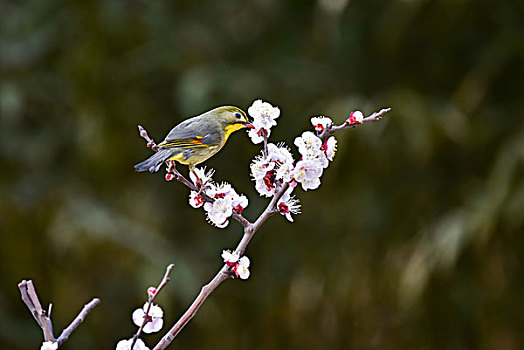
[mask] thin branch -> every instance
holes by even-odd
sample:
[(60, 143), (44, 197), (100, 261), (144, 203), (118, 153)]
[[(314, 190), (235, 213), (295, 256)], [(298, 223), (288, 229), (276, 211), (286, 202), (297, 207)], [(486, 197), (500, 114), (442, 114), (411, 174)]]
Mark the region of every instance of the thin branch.
[(141, 325), (134, 336), (133, 335), (133, 340), (129, 349), (133, 350), (134, 346), (138, 339), (145, 326), (149, 321), (149, 318), (148, 318), (153, 301), (157, 295), (169, 281), (170, 279), (169, 275), (174, 267), (174, 264), (170, 264), (167, 268), (163, 278), (156, 289), (154, 293), (148, 293), (148, 304), (144, 319)]
[(259, 216), (255, 222), (244, 229), (244, 234), (236, 249), (235, 250), (241, 255), (244, 253), (249, 243), (254, 235), (266, 220), (271, 216), (278, 212), (276, 208), (277, 203), (289, 186), (286, 182), (273, 197), (262, 214)]
[(57, 340), (59, 347), (68, 339), (70, 335), (84, 320), (88, 314), (90, 312), (100, 303), (100, 299), (94, 297), (89, 303), (85, 305), (81, 311), (71, 323), (70, 325), (63, 330), (61, 334)]
[(268, 133), (265, 129), (261, 129), (263, 140), (263, 150), (262, 150), (264, 158), (265, 157), (267, 157), (268, 153)]
[(245, 229), (247, 227), (252, 224), (243, 216), (242, 215), (242, 214), (237, 212), (233, 212), (232, 216), (231, 217), (241, 224)]
[(336, 126), (334, 125), (326, 129), (317, 135), (320, 139), (324, 140), (338, 131), (348, 128), (355, 128), (360, 125), (369, 122), (373, 121), (377, 121), (383, 118), (383, 116), (391, 110), (391, 108), (384, 108), (379, 111), (374, 113), (367, 117), (363, 118), (362, 122), (350, 123), (348, 118), (342, 125)]
[(202, 287), (201, 291), (187, 310), (167, 333), (162, 338), (152, 350), (164, 350), (174, 339), (189, 321), (193, 318), (200, 307), (211, 293), (225, 280), (229, 277), (229, 266), (225, 264), (210, 282)]
[(157, 152), (158, 150), (158, 146), (154, 141), (152, 138), (150, 138), (146, 130), (140, 125), (138, 125), (139, 135), (147, 141), (147, 147), (150, 147), (153, 151)]
[(42, 307), (40, 301), (33, 284), (32, 280), (22, 280), (18, 285), (21, 295), (21, 297), (43, 332), (44, 337), (44, 341), (50, 341), (55, 342), (56, 338), (54, 337), (52, 323), (50, 318)]
[[(168, 165), (167, 172), (168, 174), (172, 174), (174, 179), (180, 182), (186, 186), (190, 189), (194, 191), (199, 191), (199, 188), (180, 173), (176, 167), (175, 162), (176, 161), (168, 161)], [(205, 196), (205, 193), (201, 193), (201, 195)], [(208, 197), (211, 202), (211, 200), (208, 196), (207, 199)]]

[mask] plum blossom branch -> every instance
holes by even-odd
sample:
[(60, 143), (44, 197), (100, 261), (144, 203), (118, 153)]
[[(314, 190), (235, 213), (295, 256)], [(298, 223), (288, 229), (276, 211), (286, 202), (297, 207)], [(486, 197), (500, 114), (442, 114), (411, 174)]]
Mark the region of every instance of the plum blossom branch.
[[(174, 164), (169, 164), (165, 180), (175, 179), (184, 184), (191, 190), (190, 205), (196, 208), (203, 206), (207, 213), (209, 221), (219, 228), (226, 227), (230, 217), (243, 225), (243, 235), (234, 252), (224, 251), (223, 256), (225, 263), (212, 279), (202, 287), (200, 292), (186, 311), (157, 344), (153, 350), (165, 349), (194, 316), (200, 307), (215, 289), (226, 279), (236, 277), (245, 278), (249, 276), (249, 258), (242, 256), (254, 235), (269, 217), (277, 213), (284, 215), (289, 221), (293, 221), (291, 214), (300, 214), (300, 203), (291, 193), (300, 184), (304, 190), (315, 189), (320, 185), (320, 177), (335, 155), (337, 142), (332, 135), (336, 132), (348, 128), (353, 128), (366, 122), (380, 120), (391, 108), (386, 108), (365, 118), (360, 111), (352, 112), (344, 123), (336, 126), (329, 117), (313, 117), (311, 121), (317, 134), (307, 131), (295, 139), (295, 143), (301, 155), (300, 159), (295, 163), (288, 147), (283, 144), (267, 143), (271, 130), (280, 114), (280, 109), (258, 99), (248, 110), (249, 115), (253, 117), (253, 128), (247, 132), (253, 143), (262, 143), (261, 155), (257, 156), (251, 165), (251, 174), (255, 182), (255, 187), (259, 194), (271, 198), (266, 208), (253, 223), (249, 221), (241, 214), (249, 201), (243, 195), (239, 196), (229, 184), (215, 184), (212, 180), (213, 171), (206, 172), (205, 167), (190, 173), (192, 182), (185, 178), (174, 168)], [(154, 151), (154, 142), (143, 128), (139, 127), (140, 134)]]
[(79, 314), (75, 318), (68, 327), (64, 329), (58, 339), (54, 337), (51, 316), (52, 304), (50, 304), (47, 311), (43, 309), (35, 288), (31, 280), (22, 280), (18, 285), (22, 299), (42, 330), (44, 335), (44, 345), (41, 347), (54, 348), (58, 348), (68, 339), (70, 335), (83, 321), (89, 312), (90, 312), (100, 303), (100, 299), (96, 298), (92, 299), (89, 303), (85, 305)]

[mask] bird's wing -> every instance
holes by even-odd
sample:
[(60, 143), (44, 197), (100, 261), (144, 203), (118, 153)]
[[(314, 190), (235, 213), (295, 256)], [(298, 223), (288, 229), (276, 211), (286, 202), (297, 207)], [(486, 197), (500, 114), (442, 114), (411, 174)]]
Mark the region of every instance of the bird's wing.
[(195, 118), (191, 118), (179, 124), (172, 129), (166, 137), (165, 140), (158, 145), (161, 148), (185, 148), (206, 147), (210, 145), (217, 144), (220, 142), (219, 135), (214, 133), (204, 134), (197, 123), (195, 123)]
[(178, 139), (176, 140), (164, 141), (157, 146), (160, 148), (191, 148), (208, 147), (209, 145), (203, 143), (202, 141), (203, 137), (196, 137), (192, 138)]

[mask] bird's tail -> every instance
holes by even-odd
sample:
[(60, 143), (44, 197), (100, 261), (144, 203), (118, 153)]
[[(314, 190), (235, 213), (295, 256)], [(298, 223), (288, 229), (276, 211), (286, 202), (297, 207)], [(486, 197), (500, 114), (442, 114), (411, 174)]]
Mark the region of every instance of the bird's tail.
[(135, 165), (134, 167), (137, 172), (149, 171), (150, 172), (157, 172), (165, 161), (172, 155), (172, 150), (166, 149), (160, 149), (160, 150), (147, 159)]

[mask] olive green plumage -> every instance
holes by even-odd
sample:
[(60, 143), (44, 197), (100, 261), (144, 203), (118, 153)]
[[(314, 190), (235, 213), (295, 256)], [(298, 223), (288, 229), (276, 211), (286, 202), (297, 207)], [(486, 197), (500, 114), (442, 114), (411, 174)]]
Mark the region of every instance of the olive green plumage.
[(231, 106), (222, 106), (197, 116), (188, 119), (175, 126), (158, 146), (158, 152), (147, 159), (135, 165), (134, 168), (139, 172), (144, 171), (157, 172), (163, 163), (169, 160), (173, 160), (186, 165), (191, 169), (196, 165), (203, 162), (218, 152), (225, 144), (231, 133), (244, 128), (251, 128), (252, 126), (249, 122), (245, 112), (239, 108)]

